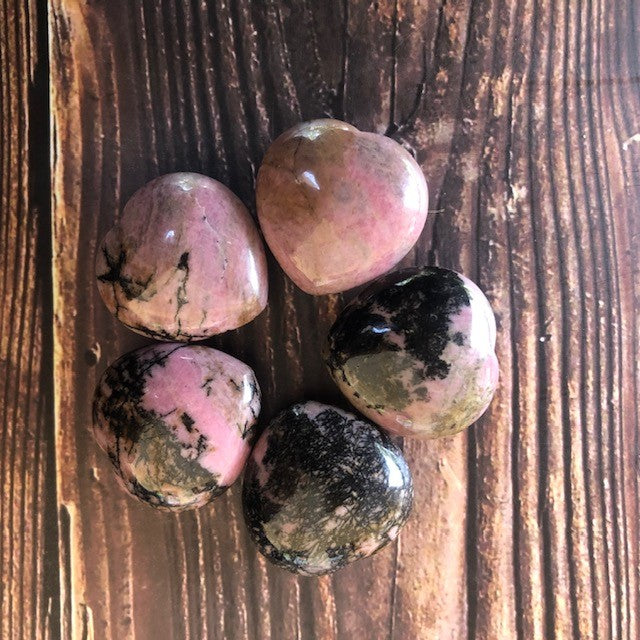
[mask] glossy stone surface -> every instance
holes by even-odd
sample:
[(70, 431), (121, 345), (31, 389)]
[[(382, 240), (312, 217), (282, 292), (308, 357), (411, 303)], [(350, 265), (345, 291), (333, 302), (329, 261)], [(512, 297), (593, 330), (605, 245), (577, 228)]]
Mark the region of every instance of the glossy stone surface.
[(256, 227), (245, 206), (226, 186), (208, 177), (192, 173), (176, 173), (159, 177), (137, 191), (127, 203), (120, 220), (104, 238), (96, 256), (96, 273), (99, 291), (106, 305), (119, 320), (135, 331), (157, 339), (186, 341), (202, 339), (244, 325), (266, 307), (268, 286), (266, 262), (263, 245)]
[(260, 223), (267, 243), (283, 269), (302, 290), (316, 295), (343, 291), (364, 283), (387, 271), (399, 262), (415, 244), (425, 224), (428, 205), (427, 185), (420, 167), (408, 152), (392, 139), (378, 134), (363, 132), (344, 122), (327, 119), (303, 123), (283, 133), (269, 148), (258, 174), (256, 198)]
[(486, 297), (471, 280), (453, 271), (434, 267), (404, 269), (384, 277), (371, 285), (346, 307), (329, 332), (326, 359), (333, 378), (355, 407), (381, 426), (396, 434), (426, 438), (450, 435), (466, 428), (479, 418), (489, 405), (498, 383), (498, 362), (494, 352), (496, 336), (495, 318)]
[(369, 423), (334, 407), (314, 402), (306, 402), (289, 407), (273, 420), (259, 439), (249, 459), (243, 481), (243, 511), (250, 533), (262, 554), (276, 564), (294, 573), (316, 575), (332, 572), (355, 560), (371, 555), (395, 539), (410, 514), (413, 496), (411, 473), (400, 451), (385, 434)]
[(254, 425), (260, 410), (260, 390), (253, 372), (246, 364), (220, 351), (199, 345), (161, 344), (142, 348), (123, 356), (106, 370), (96, 388), (93, 407), (94, 434), (99, 445), (108, 454), (123, 485), (131, 494), (156, 507), (177, 510), (202, 506), (227, 489), (238, 477), (249, 454)]

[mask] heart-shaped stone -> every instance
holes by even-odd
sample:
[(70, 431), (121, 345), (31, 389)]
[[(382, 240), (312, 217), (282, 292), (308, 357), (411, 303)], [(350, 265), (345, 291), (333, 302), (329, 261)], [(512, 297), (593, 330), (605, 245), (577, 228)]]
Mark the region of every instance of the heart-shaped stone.
[(292, 572), (310, 576), (330, 573), (358, 559), (370, 556), (395, 539), (410, 515), (413, 497), (413, 485), (410, 471), (401, 452), (388, 436), (368, 422), (335, 407), (314, 402), (303, 402), (286, 409), (267, 426), (253, 449), (245, 471), (243, 485), (243, 511), (250, 534), (262, 554), (275, 564)]
[(340, 292), (364, 283), (388, 271), (404, 257), (416, 242), (424, 226), (428, 205), (428, 189), (423, 173), (414, 158), (397, 142), (382, 135), (360, 131), (347, 123), (330, 119), (322, 119), (300, 124), (283, 133), (268, 149), (257, 178), (257, 204), (259, 220), (267, 243), (283, 269), (302, 290), (315, 295)]
[(341, 313), (329, 333), (325, 354), (330, 371), (335, 381), (354, 406), (379, 425), (396, 434), (428, 438), (451, 435), (468, 427), (482, 415), (490, 403), (498, 384), (498, 361), (495, 353), (496, 323), (490, 304), (478, 286), (460, 273), (437, 267), (414, 267), (389, 274), (373, 283), (357, 296)]
[(198, 340), (242, 326), (260, 313), (266, 307), (268, 286), (266, 259), (260, 235), (246, 207), (226, 186), (209, 177), (193, 173), (174, 173), (159, 177), (138, 190), (126, 204), (120, 221), (106, 235), (96, 256), (96, 273), (99, 292), (110, 311), (124, 324), (135, 331), (156, 339), (189, 341)]
[(239, 476), (248, 457), (261, 402), (260, 390), (253, 371), (244, 363), (220, 351), (200, 345), (172, 344), (150, 345), (129, 353), (119, 359), (105, 371), (96, 388), (93, 407), (94, 434), (99, 445), (107, 453), (124, 488), (139, 499), (160, 509), (181, 510), (202, 506), (225, 491)]

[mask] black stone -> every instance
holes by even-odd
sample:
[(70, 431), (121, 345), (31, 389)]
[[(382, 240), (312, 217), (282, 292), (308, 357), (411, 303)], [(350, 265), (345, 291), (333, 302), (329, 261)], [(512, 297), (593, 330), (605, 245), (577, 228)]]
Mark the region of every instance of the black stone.
[(260, 551), (274, 563), (296, 573), (319, 574), (331, 572), (352, 561), (378, 550), (391, 541), (390, 530), (403, 525), (410, 512), (413, 496), (411, 475), (401, 452), (385, 434), (372, 425), (338, 409), (315, 402), (293, 405), (274, 419), (260, 438), (257, 449), (266, 446), (262, 461), (252, 454), (246, 469), (243, 487), (243, 509), (246, 523)]

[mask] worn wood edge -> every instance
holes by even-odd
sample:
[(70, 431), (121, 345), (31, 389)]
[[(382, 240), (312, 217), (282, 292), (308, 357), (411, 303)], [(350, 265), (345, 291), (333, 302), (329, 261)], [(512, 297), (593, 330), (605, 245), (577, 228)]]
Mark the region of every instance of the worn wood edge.
[[(72, 478), (68, 478), (62, 471), (65, 467), (71, 469), (76, 465), (68, 456), (73, 450), (66, 446), (66, 440), (74, 435), (62, 418), (65, 411), (69, 414), (73, 392), (69, 385), (71, 365), (66, 348), (74, 339), (75, 327), (67, 321), (73, 317), (74, 299), (67, 283), (73, 282), (75, 253), (79, 240), (78, 215), (73, 207), (81, 177), (67, 174), (69, 165), (61, 162), (61, 153), (72, 153), (81, 158), (80, 136), (74, 134), (74, 129), (79, 130), (80, 95), (76, 70), (63, 64), (65, 52), (78, 46), (86, 35), (71, 28), (72, 24), (67, 12), (79, 12), (79, 8), (73, 4), (55, 0), (50, 4), (49, 21), (49, 56), (52, 81), (50, 86), (51, 124), (52, 217), (51, 221), (53, 301), (53, 364), (55, 384), (54, 391), (54, 416), (56, 467), (56, 489), (58, 497), (57, 515), (59, 532), (60, 612), (61, 637), (74, 639), (93, 637), (92, 617), (88, 611), (82, 616), (80, 604), (83, 598), (84, 582), (84, 567), (76, 561), (82, 546), (82, 531), (75, 506), (77, 502), (77, 488)], [(60, 147), (62, 136), (74, 146), (64, 149)]]

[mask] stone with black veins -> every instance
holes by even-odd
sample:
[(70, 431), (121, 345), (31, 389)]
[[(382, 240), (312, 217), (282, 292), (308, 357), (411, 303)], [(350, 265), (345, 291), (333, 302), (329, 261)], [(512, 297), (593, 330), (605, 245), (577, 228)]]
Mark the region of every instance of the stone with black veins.
[(96, 387), (93, 406), (94, 435), (99, 445), (109, 456), (120, 482), (129, 493), (157, 508), (180, 510), (202, 506), (225, 491), (239, 477), (250, 451), (261, 402), (260, 390), (253, 371), (246, 364), (220, 351), (200, 345), (174, 344), (151, 345), (128, 353), (107, 368)]
[(106, 235), (98, 249), (95, 266), (98, 288), (107, 308), (126, 326), (139, 333), (160, 340), (196, 341), (239, 327), (249, 322), (266, 307), (268, 292), (268, 282), (266, 260), (260, 235), (246, 207), (226, 186), (209, 177), (193, 173), (174, 173), (159, 177), (141, 188), (127, 202), (120, 220)]
[(412, 477), (403, 455), (386, 434), (370, 423), (340, 409), (315, 402), (295, 404), (281, 413), (270, 423), (258, 441), (248, 461), (243, 483), (243, 512), (250, 534), (261, 553), (278, 566), (302, 575), (319, 575), (333, 572), (358, 559), (372, 555), (396, 538), (410, 514), (413, 497)]
[(325, 358), (332, 377), (343, 393), (358, 410), (382, 427), (395, 434), (425, 438), (452, 435), (468, 427), (485, 412), (497, 388), (499, 372), (495, 353), (496, 327), (494, 315), (486, 297), (472, 281), (459, 273), (438, 267), (413, 267), (389, 274), (372, 283), (343, 310), (330, 330), (325, 348)]

